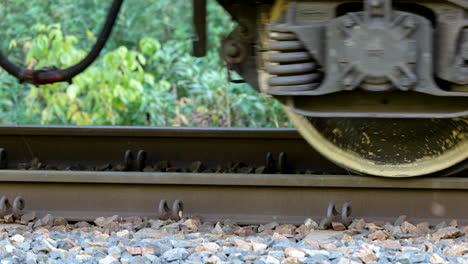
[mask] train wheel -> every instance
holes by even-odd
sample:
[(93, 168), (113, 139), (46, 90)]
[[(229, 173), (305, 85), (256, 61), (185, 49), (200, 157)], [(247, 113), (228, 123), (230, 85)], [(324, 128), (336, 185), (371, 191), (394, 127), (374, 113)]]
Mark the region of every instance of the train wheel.
[(384, 119), (362, 118), (314, 118), (304, 117), (288, 110), (288, 115), (304, 138), (320, 153), (337, 164), (352, 171), (363, 174), (388, 177), (411, 177), (429, 175), (447, 175), (468, 168), (468, 117), (452, 119)]

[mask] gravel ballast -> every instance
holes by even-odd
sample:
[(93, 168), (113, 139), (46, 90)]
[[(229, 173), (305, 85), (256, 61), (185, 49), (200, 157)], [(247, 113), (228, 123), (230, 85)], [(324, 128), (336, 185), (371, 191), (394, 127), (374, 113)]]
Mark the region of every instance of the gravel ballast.
[(29, 215), (21, 221), (0, 224), (0, 264), (27, 263), (98, 263), (102, 264), (125, 263), (241, 263), (269, 264), (320, 263), (342, 264), (375, 263), (468, 263), (468, 226), (458, 226), (456, 221), (431, 226), (427, 223), (409, 223), (404, 216), (400, 217), (393, 223), (366, 223), (363, 219), (354, 220), (348, 228), (335, 222), (330, 230), (321, 230), (318, 224), (309, 218), (301, 226), (273, 223), (256, 226), (239, 226), (232, 222), (204, 223), (198, 218), (185, 219), (178, 221), (147, 220), (136, 217), (122, 219), (117, 216), (96, 219), (94, 223), (82, 222), (70, 224), (64, 219), (47, 215), (37, 220), (33, 215)]

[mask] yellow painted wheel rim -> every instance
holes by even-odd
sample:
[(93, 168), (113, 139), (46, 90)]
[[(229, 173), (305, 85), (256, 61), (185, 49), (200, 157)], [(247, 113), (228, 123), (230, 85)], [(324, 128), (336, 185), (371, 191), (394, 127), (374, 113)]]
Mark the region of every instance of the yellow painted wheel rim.
[(450, 149), (445, 152), (440, 156), (409, 163), (393, 164), (378, 164), (355, 153), (342, 149), (329, 140), (318, 130), (310, 123), (308, 119), (287, 109), (287, 113), (290, 118), (301, 134), (306, 140), (312, 146), (325, 157), (331, 160), (335, 163), (345, 168), (364, 174), (387, 177), (412, 177), (429, 175), (443, 171), (467, 160), (468, 158), (468, 137), (464, 138), (461, 143)]

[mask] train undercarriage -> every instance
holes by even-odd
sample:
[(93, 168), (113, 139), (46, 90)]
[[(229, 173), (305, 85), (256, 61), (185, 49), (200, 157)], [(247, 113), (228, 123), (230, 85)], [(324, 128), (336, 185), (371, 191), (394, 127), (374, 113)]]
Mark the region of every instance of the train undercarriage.
[[(271, 1), (239, 1), (217, 0), (240, 25), (223, 40), (222, 55), (230, 70), (235, 71), (249, 84), (258, 91), (271, 95), (283, 103), (292, 121), (306, 140), (323, 155), (338, 164), (352, 171), (364, 174), (391, 177), (409, 177), (427, 175), (447, 175), (467, 169), (468, 147), (468, 18), (468, 1), (461, 0), (439, 1), (404, 1), (376, 0), (354, 1), (319, 1), (314, 0), (292, 1), (283, 0)], [(199, 36), (204, 32), (198, 27)]]
[[(269, 95), (282, 102), (289, 116), (304, 138), (320, 153), (337, 164), (353, 172), (369, 175), (392, 177), (410, 177), (428, 175), (449, 175), (468, 169), (468, 0), (333, 0), (329, 1), (315, 0), (217, 0), (239, 25), (223, 40), (221, 53), (230, 71), (237, 72), (245, 82), (258, 91)], [(102, 30), (89, 54), (80, 62), (66, 69), (46, 68), (35, 70), (18, 66), (0, 52), (0, 66), (23, 82), (38, 85), (68, 81), (88, 67), (100, 53), (110, 35), (123, 1), (114, 0)], [(194, 45), (194, 55), (202, 57), (206, 51), (206, 0), (194, 0), (194, 25), (197, 35)]]

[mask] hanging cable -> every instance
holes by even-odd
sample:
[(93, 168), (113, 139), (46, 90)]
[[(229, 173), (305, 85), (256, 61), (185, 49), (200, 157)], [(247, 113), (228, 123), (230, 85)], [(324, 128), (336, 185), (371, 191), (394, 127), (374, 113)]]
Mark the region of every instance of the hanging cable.
[(17, 65), (13, 63), (0, 51), (0, 66), (10, 74), (16, 77), (22, 83), (29, 83), (35, 85), (41, 85), (59, 82), (71, 82), (71, 79), (82, 72), (94, 62), (99, 55), (109, 38), (123, 2), (123, 0), (114, 0), (109, 11), (104, 25), (94, 45), (91, 50), (83, 60), (76, 64), (66, 69), (58, 69), (54, 67), (47, 67), (37, 70), (28, 69)]

